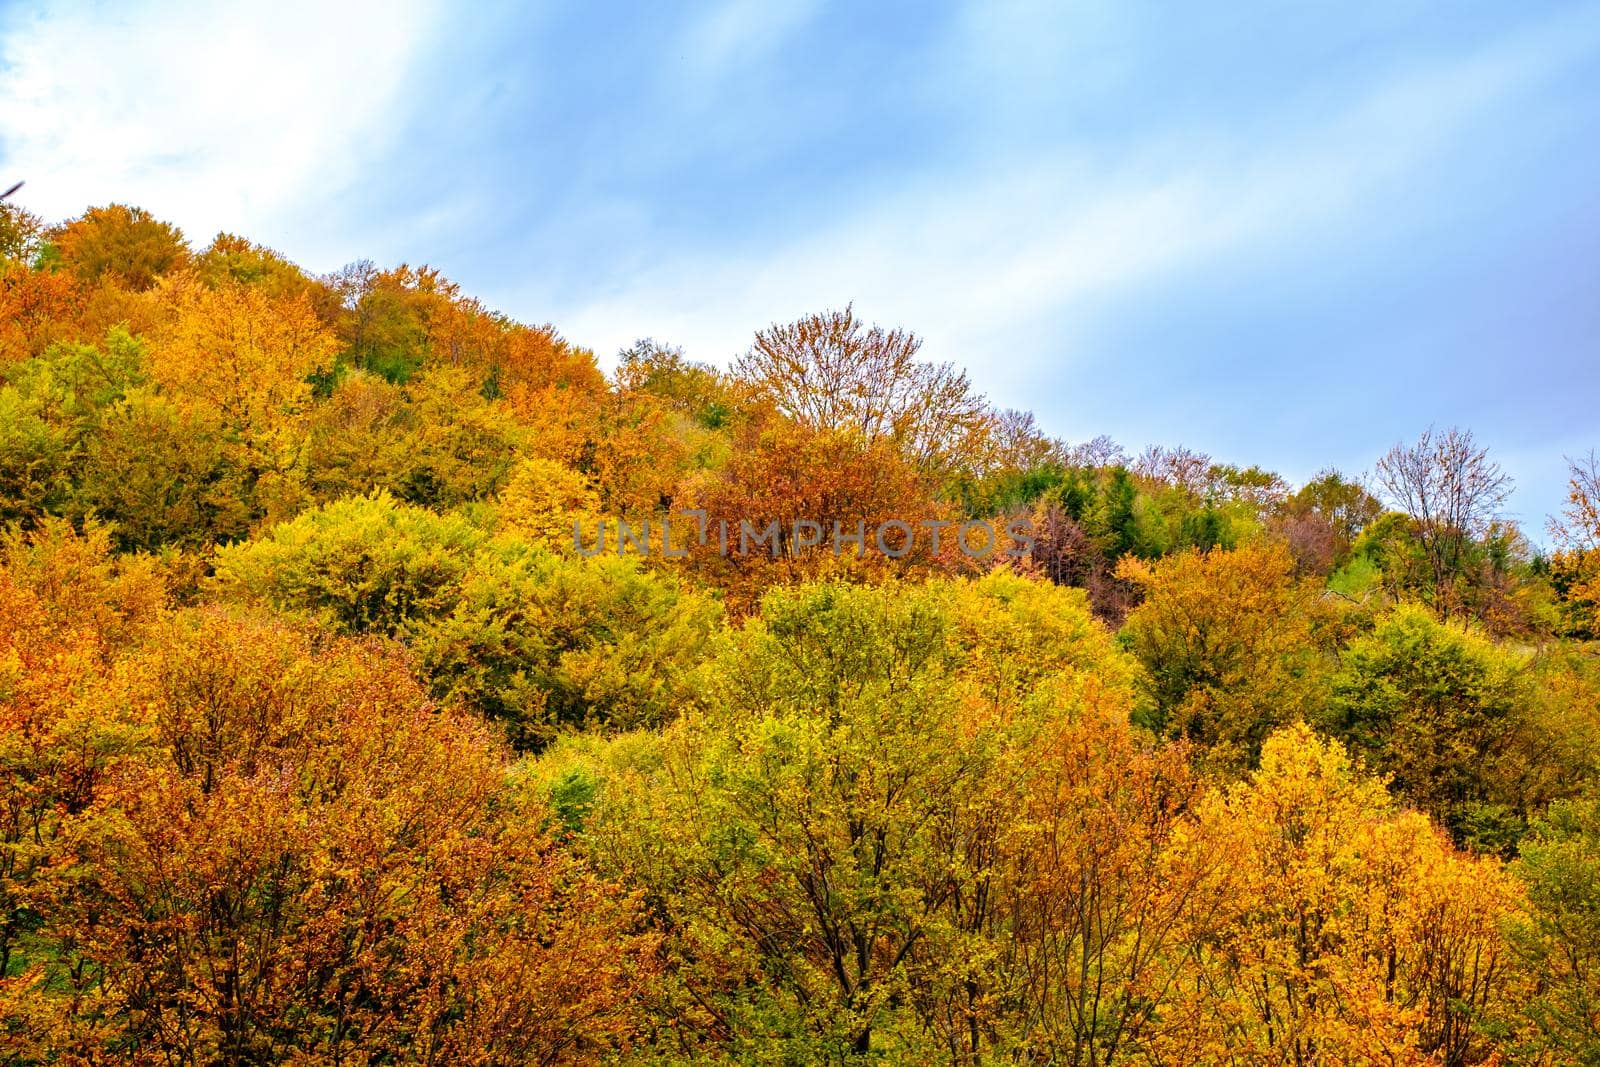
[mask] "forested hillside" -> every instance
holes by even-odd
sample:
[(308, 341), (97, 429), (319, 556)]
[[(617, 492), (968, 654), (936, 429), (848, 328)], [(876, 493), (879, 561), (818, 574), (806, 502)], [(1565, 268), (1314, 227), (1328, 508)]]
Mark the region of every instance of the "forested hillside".
[(1096, 1064), (1600, 1064), (1600, 469), (1594, 456), (1570, 458), (1570, 506), (1533, 540), (1499, 516), (1510, 481), (1467, 429), (1418, 427), (1413, 441), (1374, 441), (1370, 471), (1325, 471), (1303, 485), (1184, 449), (1052, 438), (1028, 413), (993, 408), (957, 366), (925, 358), (918, 338), (847, 307), (764, 329), (726, 370), (649, 339), (621, 353), (613, 375), (551, 327), (511, 322), (428, 268), (360, 263), (317, 277), (244, 238), (222, 234), (203, 249), (143, 210), (113, 204), (57, 225), (0, 208), (0, 1064), (41, 1064), (1002, 1063)]

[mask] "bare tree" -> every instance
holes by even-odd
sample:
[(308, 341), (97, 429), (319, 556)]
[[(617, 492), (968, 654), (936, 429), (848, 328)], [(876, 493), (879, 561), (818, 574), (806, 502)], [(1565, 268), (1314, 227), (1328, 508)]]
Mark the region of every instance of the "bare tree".
[(1569, 483), (1567, 501), (1560, 517), (1550, 519), (1547, 529), (1558, 547), (1567, 551), (1584, 552), (1600, 548), (1600, 456), (1592, 449), (1586, 456), (1576, 459), (1566, 458), (1569, 471)]
[(1484, 534), (1512, 489), (1511, 478), (1487, 457), (1487, 449), (1478, 445), (1471, 432), (1452, 428), (1440, 434), (1430, 427), (1414, 445), (1397, 444), (1376, 464), (1375, 477), (1395, 505), (1409, 515), (1432, 575), (1437, 608), (1448, 618), (1455, 606), (1455, 584), (1463, 567), (1465, 553), (1472, 540)]
[(1125, 466), (1130, 462), (1122, 447), (1107, 435), (1101, 434), (1089, 441), (1072, 447), (1069, 451), (1068, 458), (1071, 465), (1096, 468), (1103, 467)]
[(781, 412), (811, 428), (854, 431), (869, 441), (889, 438), (922, 467), (941, 467), (986, 434), (992, 417), (984, 399), (973, 391), (965, 374), (951, 365), (918, 361), (921, 340), (907, 331), (864, 326), (848, 305), (844, 310), (810, 315), (788, 325), (774, 325), (758, 333), (750, 350), (736, 362), (735, 372), (767, 393)]
[(1211, 472), (1214, 466), (1212, 459), (1205, 454), (1180, 445), (1170, 449), (1160, 446), (1148, 446), (1134, 463), (1134, 471), (1142, 477), (1154, 481), (1165, 482), (1197, 496), (1204, 495), (1211, 487)]
[(993, 417), (990, 467), (998, 469), (1027, 470), (1048, 462), (1061, 462), (1064, 458), (1065, 450), (1061, 443), (1046, 436), (1040, 431), (1033, 413), (1006, 408)]

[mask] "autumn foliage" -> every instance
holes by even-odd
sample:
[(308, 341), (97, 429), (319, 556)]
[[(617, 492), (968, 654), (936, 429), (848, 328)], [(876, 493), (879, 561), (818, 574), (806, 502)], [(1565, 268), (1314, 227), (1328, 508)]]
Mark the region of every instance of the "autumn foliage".
[[(115, 204), (55, 226), (0, 205), (0, 1062), (19, 1065), (160, 1064), (886, 1063), (1547, 1065), (1600, 1062), (1600, 669), (1600, 496), (1593, 457), (1569, 460), (1570, 494), (1546, 554), (1497, 513), (1507, 479), (1467, 431), (1431, 431), (1382, 455), (1371, 480), (1323, 470), (1303, 485), (1187, 449), (1054, 440), (1025, 412), (994, 410), (956, 365), (925, 359), (916, 334), (870, 324), (849, 307), (758, 330), (744, 355), (716, 366), (649, 339), (619, 353), (613, 373), (550, 326), (513, 322), (429, 267), (356, 264), (320, 277), (246, 238), (223, 234), (197, 253), (174, 226)], [(956, 531), (978, 521), (1028, 530), (1025, 550), (965, 552)], [(883, 552), (874, 531), (900, 521), (920, 535), (905, 553)]]

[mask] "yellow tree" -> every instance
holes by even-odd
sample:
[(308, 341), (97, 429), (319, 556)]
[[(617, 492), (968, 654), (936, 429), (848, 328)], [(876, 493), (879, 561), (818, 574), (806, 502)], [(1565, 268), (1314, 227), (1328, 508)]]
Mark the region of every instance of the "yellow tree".
[(238, 436), (239, 452), (234, 461), (251, 474), (260, 508), (272, 517), (296, 510), (300, 504), (304, 438), (304, 416), (311, 403), (310, 374), (331, 368), (339, 344), (319, 319), (305, 296), (277, 299), (260, 287), (227, 281), (210, 288), (186, 276), (165, 283), (162, 294), (171, 309), (152, 342), (151, 376), (167, 393), (216, 412), (222, 424)]
[(986, 1062), (986, 1057), (1080, 1065), (1103, 1065), (1134, 1059), (1149, 1050), (1153, 1031), (1170, 1007), (1199, 886), (1209, 872), (1204, 865), (1170, 863), (1170, 846), (1197, 793), (1183, 746), (1160, 746), (1128, 725), (1131, 692), (1119, 683), (1115, 656), (1085, 671), (1058, 670), (1033, 687), (1022, 704), (999, 709), (1014, 737), (982, 788), (965, 801), (974, 814), (956, 853), (963, 868), (977, 873), (949, 898), (952, 943), (930, 943), (916, 957), (913, 1000), (951, 1062)]
[(1338, 743), (1323, 741), (1301, 723), (1274, 734), (1263, 747), (1260, 769), (1246, 782), (1210, 794), (1179, 839), (1176, 862), (1211, 864), (1216, 872), (1204, 885), (1211, 902), (1186, 935), (1189, 959), (1154, 1047), (1167, 1060), (1189, 1063), (1311, 1064), (1322, 1063), (1467, 1064), (1481, 1062), (1490, 1050), (1482, 1022), (1507, 1012), (1517, 996), (1502, 926), (1520, 907), (1519, 890), (1497, 861), (1462, 856), (1421, 814), (1397, 812), (1380, 782), (1359, 775)]
[(306, 297), (321, 319), (332, 327), (341, 322), (342, 310), (338, 292), (325, 281), (312, 278), (300, 268), (272, 250), (233, 234), (219, 233), (208, 247), (194, 259), (194, 272), (202, 282), (214, 286), (232, 282), (258, 287), (276, 300), (291, 300), (300, 296)]
[(575, 526), (586, 539), (595, 528), (599, 513), (599, 498), (587, 479), (576, 471), (547, 459), (532, 457), (520, 462), (513, 470), (499, 499), (497, 515), (500, 528), (546, 548), (570, 553), (574, 547)]
[(262, 289), (226, 280), (210, 288), (183, 277), (170, 283), (164, 295), (171, 306), (170, 320), (155, 339), (152, 375), (167, 391), (210, 399), (236, 427), (262, 433), (280, 417), (301, 411), (311, 398), (306, 376), (330, 366), (339, 346), (302, 296), (278, 300)]
[[(1031, 981), (1071, 955), (1070, 897), (1045, 883), (1066, 882), (1083, 869), (1034, 860), (1050, 830), (1029, 823), (1054, 818), (1062, 836), (1078, 833), (1064, 801), (1091, 796), (1124, 814), (1093, 822), (1095, 830), (1138, 822), (1139, 797), (1162, 792), (1129, 781), (1137, 757), (1125, 726), (1131, 668), (1077, 594), (998, 573), (973, 583), (936, 582), (872, 587), (822, 581), (770, 592), (716, 667), (706, 708), (685, 717), (641, 758), (639, 740), (623, 739), (613, 751), (635, 765), (604, 782), (587, 841), (661, 900), (669, 951), (682, 960), (671, 1014), (685, 1042), (706, 1041), (731, 1053), (815, 1062), (871, 1052), (915, 1062), (978, 1060), (993, 1053), (1070, 1047), (1071, 1022), (1034, 1041), (1041, 1012), (1059, 1021), (1061, 986)], [(1145, 953), (1127, 970), (1120, 961), (1141, 925), (1131, 917), (1112, 935), (1090, 935), (1107, 953), (1106, 998), (1094, 1026), (1120, 1012), (1126, 982), (1145, 980)], [(1139, 864), (1129, 861), (1106, 895), (1138, 894)], [(1019, 646), (1038, 652), (1003, 663), (1002, 652)], [(1026, 952), (1008, 947), (1012, 929), (1031, 946)], [(703, 1058), (710, 1050), (691, 1044), (686, 1056)], [(1040, 792), (1029, 808), (1029, 783), (1038, 780)]]
[(315, 406), (306, 417), (306, 477), (312, 497), (322, 502), (383, 489), (411, 502), (445, 510), (491, 496), (503, 483), (525, 437), (525, 428), (500, 406), (485, 399), (466, 371), (442, 366), (413, 376), (403, 387), (359, 368), (344, 373), (328, 398)]

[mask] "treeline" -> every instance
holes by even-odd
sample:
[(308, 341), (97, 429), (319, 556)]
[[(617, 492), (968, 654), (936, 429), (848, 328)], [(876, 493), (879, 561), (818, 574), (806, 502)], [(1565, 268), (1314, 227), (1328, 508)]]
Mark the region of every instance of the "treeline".
[[(1497, 514), (1510, 482), (1467, 431), (1431, 430), (1382, 454), (1364, 477), (1327, 471), (1300, 487), (1190, 451), (1053, 440), (1025, 413), (994, 410), (955, 366), (922, 360), (919, 339), (836, 310), (763, 330), (727, 371), (642, 340), (605, 377), (589, 351), (485, 309), (432, 270), (357, 264), (322, 278), (228, 234), (196, 252), (173, 226), (116, 204), (54, 226), (0, 205), (0, 1058), (12, 1063), (888, 1062), (1549, 1064), (1600, 1061), (1600, 481), (1593, 457), (1572, 461), (1570, 505), (1552, 521), (1548, 556)], [(1021, 522), (1034, 533), (1024, 558), (920, 540), (903, 556), (785, 543), (781, 552), (726, 553), (691, 537), (685, 555), (576, 551), (572, 531), (689, 513), (712, 525)]]

